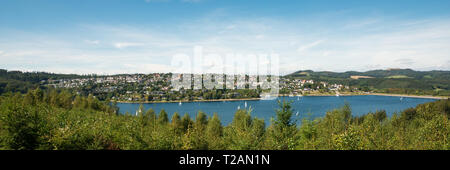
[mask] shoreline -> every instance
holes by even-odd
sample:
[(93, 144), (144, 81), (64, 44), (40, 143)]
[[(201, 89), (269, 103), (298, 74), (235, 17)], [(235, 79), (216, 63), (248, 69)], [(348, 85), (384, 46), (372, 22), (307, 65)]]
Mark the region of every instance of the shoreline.
[(138, 104), (142, 103), (143, 104), (162, 103), (177, 103), (181, 102), (182, 103), (199, 102), (215, 102), (232, 101), (249, 101), (260, 100), (263, 98), (244, 98), (240, 99), (221, 99), (203, 100), (195, 100), (189, 101), (185, 100), (171, 101), (146, 101), (142, 102), (132, 101), (115, 101), (118, 103), (123, 103)]
[(435, 99), (447, 99), (450, 97), (448, 96), (438, 96), (422, 95), (415, 95), (401, 94), (397, 94), (381, 93), (371, 93), (366, 95), (372, 95), (385, 96), (402, 97), (418, 98)]
[[(438, 96), (422, 95), (418, 95), (400, 94), (380, 93), (367, 93), (347, 94), (343, 93), (345, 94), (339, 94), (339, 96), (360, 96), (369, 95), (384, 96), (401, 97), (419, 98), (434, 99), (445, 99), (450, 98), (450, 96)], [(319, 97), (334, 96), (336, 95), (326, 94), (310, 94), (305, 96), (317, 96)], [(285, 97), (290, 95), (279, 95), (279, 97), (283, 96)], [(292, 96), (295, 97), (297, 96)]]
[[(180, 103), (201, 102), (214, 102), (235, 101), (250, 101), (261, 100), (264, 98), (243, 98), (241, 99), (219, 99), (205, 100), (201, 100), (185, 101), (187, 100), (181, 101), (146, 101), (142, 102), (134, 101), (115, 101), (118, 103), (142, 104), (163, 103), (177, 103), (182, 102)], [(361, 94), (339, 94), (339, 96), (358, 96), (371, 95), (382, 96), (403, 97), (417, 98), (434, 99), (447, 99), (450, 97), (448, 96), (441, 96), (417, 95), (399, 94), (379, 93), (365, 93)], [(337, 95), (325, 94), (310, 94), (304, 96), (319, 97), (330, 97), (335, 96)], [(289, 95), (278, 95), (278, 97), (289, 97)], [(297, 97), (300, 95), (295, 95), (291, 97)]]

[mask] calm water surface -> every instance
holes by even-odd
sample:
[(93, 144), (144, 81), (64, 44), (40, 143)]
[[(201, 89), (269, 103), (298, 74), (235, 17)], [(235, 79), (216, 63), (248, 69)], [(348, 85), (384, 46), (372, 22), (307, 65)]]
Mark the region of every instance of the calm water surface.
[[(293, 97), (279, 97), (280, 100), (285, 99), (293, 102), (292, 104), (294, 111), (294, 118), (299, 120), (303, 118), (315, 118), (324, 116), (327, 111), (343, 106), (347, 102), (351, 105), (353, 115), (361, 115), (378, 110), (386, 110), (388, 116), (408, 108), (414, 107), (419, 104), (435, 101), (435, 99), (418, 98), (386, 96), (365, 95), (363, 96), (315, 96)], [(174, 112), (178, 112), (182, 116), (187, 112), (193, 119), (199, 110), (201, 110), (210, 116), (217, 112), (223, 124), (226, 125), (232, 121), (235, 111), (239, 108), (244, 109), (246, 104), (248, 109), (250, 106), (253, 110), (252, 115), (265, 120), (266, 124), (269, 123), (271, 117), (275, 117), (275, 111), (278, 107), (277, 100), (257, 100), (255, 101), (237, 101), (215, 102), (193, 102), (178, 104), (180, 103), (159, 103), (143, 104), (145, 109), (153, 108), (158, 114), (161, 109), (165, 109), (168, 114), (170, 119)], [(134, 115), (139, 106), (137, 103), (119, 103), (118, 105), (122, 114), (128, 112)]]

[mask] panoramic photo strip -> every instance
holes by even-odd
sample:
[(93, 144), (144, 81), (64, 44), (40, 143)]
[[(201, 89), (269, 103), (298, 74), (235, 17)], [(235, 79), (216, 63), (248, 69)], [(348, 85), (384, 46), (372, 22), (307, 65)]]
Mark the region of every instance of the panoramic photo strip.
[(25, 156), (36, 158), (45, 152), (60, 160), (64, 157), (52, 154), (80, 154), (79, 159), (87, 159), (85, 152), (93, 158), (108, 157), (112, 160), (139, 158), (165, 166), (184, 168), (270, 168), (293, 163), (300, 156), (313, 155), (318, 158), (332, 153), (333, 159), (354, 150), (367, 150), (359, 153), (369, 155), (374, 150), (391, 151), (409, 150), (450, 150), (450, 1), (444, 0), (253, 0), (0, 0), (0, 153), (12, 159), (12, 152), (19, 159)]

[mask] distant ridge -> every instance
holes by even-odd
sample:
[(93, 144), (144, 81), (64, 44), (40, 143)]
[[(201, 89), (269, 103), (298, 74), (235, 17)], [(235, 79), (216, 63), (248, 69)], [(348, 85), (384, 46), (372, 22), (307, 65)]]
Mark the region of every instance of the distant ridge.
[(436, 70), (430, 71), (417, 71), (410, 69), (389, 68), (385, 70), (373, 70), (364, 72), (352, 71), (341, 72), (321, 71), (315, 72), (311, 70), (300, 70), (290, 74), (289, 74), (284, 77), (304, 77), (317, 78), (321, 77), (340, 78), (350, 78), (353, 76), (369, 77), (378, 78), (412, 78), (416, 79), (429, 78), (435, 78), (450, 79), (450, 71), (440, 71)]
[(332, 83), (343, 84), (368, 90), (375, 90), (379, 92), (390, 93), (414, 94), (443, 95), (449, 96), (450, 92), (450, 71), (415, 71), (411, 69), (391, 69), (393, 68), (385, 70), (374, 70), (363, 72), (354, 71), (340, 72), (321, 71), (317, 72), (310, 70), (300, 70), (285, 76), (283, 78), (296, 79), (310, 79), (316, 81), (322, 81)]

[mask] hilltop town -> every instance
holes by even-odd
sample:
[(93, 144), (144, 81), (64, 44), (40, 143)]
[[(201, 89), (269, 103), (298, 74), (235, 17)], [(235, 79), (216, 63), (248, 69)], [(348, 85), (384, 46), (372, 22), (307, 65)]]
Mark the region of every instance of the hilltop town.
[[(54, 79), (44, 80), (40, 83), (46, 86), (56, 88), (64, 88), (73, 90), (78, 93), (91, 94), (102, 99), (107, 99), (126, 102), (152, 102), (175, 101), (189, 101), (227, 99), (240, 99), (259, 98), (262, 91), (259, 87), (260, 84), (254, 80), (252, 80), (258, 88), (256, 89), (249, 89), (247, 84), (244, 82), (235, 83), (233, 89), (217, 89), (209, 90), (204, 88), (196, 90), (190, 89), (184, 89), (176, 90), (171, 85), (171, 78), (172, 74), (168, 73), (156, 73), (152, 74), (141, 74), (121, 75), (107, 76), (65, 79)], [(341, 84), (333, 84), (322, 81), (318, 81), (294, 78), (285, 78), (281, 77), (279, 87), (281, 95), (317, 95), (321, 94), (336, 95), (347, 92), (357, 92), (358, 88), (350, 89), (349, 86)]]
[[(98, 75), (56, 74), (43, 72), (31, 72), (11, 71), (0, 69), (0, 93), (11, 92), (26, 93), (29, 89), (44, 88), (53, 88), (65, 90), (85, 96), (92, 95), (101, 100), (124, 102), (169, 102), (226, 100), (255, 99), (260, 99), (265, 92), (261, 87), (261, 81), (254, 76), (245, 76), (245, 80), (236, 81), (231, 88), (224, 82), (217, 81), (218, 85), (227, 88), (219, 89), (196, 87), (176, 89), (171, 86), (172, 73)], [(352, 71), (340, 73), (336, 72), (316, 72), (308, 70), (303, 70), (279, 77), (279, 88), (278, 95), (283, 96), (322, 96), (374, 94), (378, 94), (432, 96), (450, 96), (449, 71), (416, 71), (408, 69), (392, 69), (390, 70), (376, 70), (364, 72), (358, 72)], [(202, 84), (202, 79), (192, 79), (192, 84)], [(214, 77), (219, 75), (203, 75)]]

